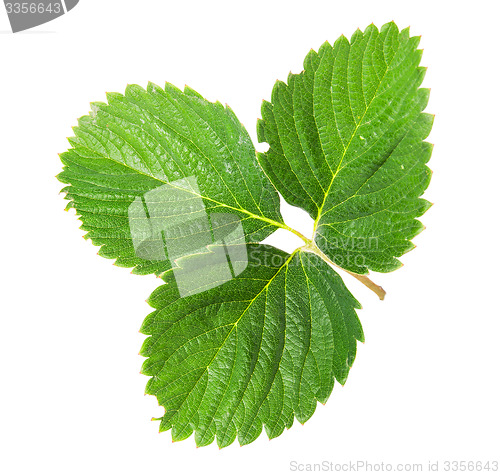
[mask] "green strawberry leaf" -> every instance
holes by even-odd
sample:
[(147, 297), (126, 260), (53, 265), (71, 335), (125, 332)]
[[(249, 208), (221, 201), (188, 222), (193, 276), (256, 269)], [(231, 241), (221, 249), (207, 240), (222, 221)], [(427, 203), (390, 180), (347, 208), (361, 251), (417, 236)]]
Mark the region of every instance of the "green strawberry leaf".
[[(365, 340), (355, 309), (360, 307), (332, 266), (344, 268), (383, 298), (386, 293), (365, 275), (370, 270), (388, 272), (400, 266), (398, 258), (413, 247), (411, 240), (423, 227), (417, 219), (430, 205), (420, 197), (429, 184), (431, 144), (424, 142), (432, 127), (432, 116), (422, 113), (428, 101), (428, 90), (419, 88), (424, 75), (417, 38), (389, 23), (379, 31), (373, 25), (354, 34), (350, 42), (342, 36), (332, 47), (327, 43), (307, 55), (302, 72), (274, 85), (271, 102), (264, 102), (258, 128), (258, 139), (269, 144), (268, 151), (257, 156), (248, 134), (229, 107), (209, 102), (187, 87), (183, 92), (172, 86), (129, 86), (124, 94), (108, 94), (108, 103), (93, 103), (91, 114), (81, 118), (70, 141), (72, 148), (60, 156), (65, 167), (58, 178), (64, 183), (68, 207), (75, 209), (90, 240), (100, 248), (99, 254), (140, 274), (155, 273), (165, 282), (148, 299), (154, 309), (140, 329), (147, 336), (140, 354), (146, 357), (142, 372), (150, 377), (146, 392), (155, 395), (166, 411), (160, 419), (160, 431), (171, 430), (173, 440), (182, 440), (194, 433), (199, 447), (215, 441), (223, 448), (238, 438), (241, 445), (255, 441), (264, 426), (269, 438), (277, 437), (296, 420), (304, 422), (313, 415), (318, 401), (326, 403), (336, 380), (344, 385), (356, 354), (356, 342)], [(312, 240), (286, 225), (280, 215), (278, 190), (287, 202), (306, 210), (315, 221)], [(306, 244), (290, 254), (260, 243), (278, 228), (287, 229), (303, 239)]]
[(430, 90), (419, 88), (426, 70), (419, 66), (422, 51), (417, 49), (419, 38), (409, 36), (408, 28), (400, 32), (394, 23), (388, 23), (379, 30), (372, 24), (364, 32), (356, 31), (350, 42), (343, 36), (332, 46), (327, 42), (316, 52), (311, 50), (304, 62), (304, 71), (299, 74), (290, 74), (286, 84), (278, 81), (273, 89), (271, 102), (263, 102), (262, 119), (258, 123), (258, 139), (270, 145), (268, 152), (259, 154), (259, 162), (286, 201), (307, 211), (314, 220), (314, 239), (319, 248), (337, 265), (354, 273), (363, 274), (370, 270), (387, 272), (397, 269), (401, 264), (397, 258), (414, 247), (410, 240), (424, 228), (417, 218), (429, 208), (430, 203), (420, 197), (429, 184), (431, 173), (425, 164), (430, 158), (432, 147), (423, 141), (431, 130), (433, 116), (422, 113), (427, 104)]
[(207, 101), (187, 87), (184, 92), (167, 83), (164, 89), (150, 83), (147, 91), (136, 85), (128, 86), (125, 95), (114, 93), (108, 95), (109, 104), (95, 103), (91, 115), (80, 118), (73, 138), (69, 139), (74, 147), (60, 156), (65, 167), (58, 179), (70, 185), (64, 189), (70, 208), (74, 208), (83, 222), (82, 228), (95, 245), (101, 246), (100, 255), (115, 259), (118, 266), (133, 267), (136, 274), (162, 273), (172, 267), (168, 259), (148, 260), (137, 255), (130, 229), (129, 216), (130, 205), (139, 197), (164, 185), (184, 193), (187, 185), (178, 185), (180, 181), (194, 177), (197, 186), (190, 187), (190, 192), (201, 198), (207, 212), (230, 213), (239, 216), (248, 242), (260, 242), (279, 227), (285, 227), (279, 209), (279, 196), (257, 163), (255, 149), (247, 132), (229, 107)]
[(270, 246), (250, 245), (248, 249), (248, 265), (245, 271), (232, 280), (209, 291), (180, 299), (173, 272), (163, 275), (166, 284), (155, 290), (148, 301), (156, 310), (146, 318), (141, 331), (150, 336), (144, 343), (141, 354), (147, 357), (142, 372), (152, 377), (147, 386), (147, 393), (155, 395), (165, 410), (160, 427), (161, 431), (172, 429), (173, 441), (185, 439), (194, 431), (197, 446), (210, 444), (216, 436), (219, 447), (224, 447), (232, 443), (237, 435), (241, 446), (258, 438), (264, 424), (268, 437), (276, 437), (293, 424), (294, 415), (301, 424), (311, 417), (318, 401), (325, 403), (331, 393), (335, 379), (343, 385), (356, 355), (356, 340), (363, 341), (363, 333), (354, 309), (360, 306), (331, 267), (317, 256), (299, 249), (290, 255)]

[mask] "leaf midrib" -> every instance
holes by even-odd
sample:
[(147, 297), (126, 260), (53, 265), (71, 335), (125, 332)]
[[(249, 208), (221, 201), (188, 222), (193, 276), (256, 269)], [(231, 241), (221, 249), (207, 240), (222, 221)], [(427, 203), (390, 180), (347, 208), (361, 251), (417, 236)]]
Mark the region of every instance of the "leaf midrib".
[[(275, 274), (270, 278), (268, 282), (258, 293), (255, 297), (250, 300), (247, 306), (242, 313), (235, 322), (228, 325), (232, 325), (231, 329), (215, 354), (211, 361), (207, 364), (206, 368), (200, 376), (189, 392), (184, 400), (173, 414), (168, 418), (171, 420), (178, 414), (184, 403), (188, 399), (190, 395), (195, 389), (213, 362), (214, 362), (221, 350), (225, 345), (228, 339), (243, 317), (255, 301), (263, 292), (267, 290), (269, 286), (275, 278), (281, 272), (283, 268), (287, 266), (291, 261), (300, 248), (298, 248), (291, 254), (281, 266), (277, 269)], [(229, 379), (228, 384), (229, 386), (230, 380)]]
[[(184, 192), (188, 192), (194, 195), (223, 207), (242, 213), (246, 214), (252, 218), (262, 221), (280, 228), (285, 229), (297, 235), (297, 232), (285, 224), (257, 214), (243, 208), (237, 208), (227, 204), (218, 201), (212, 198), (194, 192), (194, 191), (176, 186), (169, 182), (143, 172), (134, 168), (125, 162), (121, 162), (108, 156), (96, 151), (93, 151), (103, 159), (109, 160), (127, 168), (138, 174), (140, 174), (163, 184), (167, 184), (173, 188)], [(88, 147), (80, 147), (86, 149)], [(72, 149), (76, 151), (78, 149)]]
[[(324, 196), (323, 202), (318, 210), (318, 214), (314, 222), (313, 229), (313, 241), (315, 236), (317, 227), (322, 216), (322, 212), (335, 179), (341, 168), (342, 163), (359, 128), (363, 122), (364, 118), (372, 105), (374, 100), (378, 97), (378, 92), (383, 81), (395, 56), (395, 54), (390, 62), (386, 63), (387, 67), (381, 78), (372, 98), (366, 108), (362, 116), (356, 126), (347, 145), (344, 150), (336, 170), (331, 179), (330, 183)], [(347, 93), (350, 101), (349, 83), (347, 81)], [(348, 60), (349, 62), (351, 50), (349, 50), (349, 56)], [(315, 79), (316, 77), (317, 69), (315, 72)], [(314, 88), (313, 90), (313, 97), (314, 95)]]

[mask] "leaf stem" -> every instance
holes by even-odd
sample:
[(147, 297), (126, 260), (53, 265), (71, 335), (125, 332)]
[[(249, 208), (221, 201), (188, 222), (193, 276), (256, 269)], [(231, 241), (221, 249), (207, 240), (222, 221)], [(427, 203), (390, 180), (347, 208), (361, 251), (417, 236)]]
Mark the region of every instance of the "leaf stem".
[(291, 232), (296, 235), (300, 238), (308, 245), (313, 242), (312, 240), (308, 238), (298, 231), (292, 228), (285, 224), (285, 225), (283, 228)]
[(362, 283), (371, 290), (378, 296), (380, 300), (384, 300), (386, 292), (383, 288), (372, 281), (367, 275), (357, 274), (349, 271), (337, 265), (322, 252), (319, 248), (314, 241), (304, 238), (306, 244), (303, 249), (307, 251), (315, 254), (332, 266), (342, 270), (346, 272), (355, 278)]
[[(308, 238), (298, 231), (285, 224), (268, 218), (263, 216), (260, 216), (246, 210), (234, 208), (230, 206), (219, 203), (220, 204), (227, 207), (244, 213), (256, 219), (258, 219), (273, 225), (277, 227), (285, 229), (302, 239), (306, 245), (302, 248), (317, 255), (332, 266), (342, 270), (348, 273), (362, 283), (376, 294), (380, 300), (384, 300), (386, 293), (382, 287), (374, 283), (367, 275), (357, 274), (344, 269), (336, 264), (331, 260), (321, 251), (313, 240)], [(316, 220), (314, 227), (313, 236), (314, 236), (317, 224)]]

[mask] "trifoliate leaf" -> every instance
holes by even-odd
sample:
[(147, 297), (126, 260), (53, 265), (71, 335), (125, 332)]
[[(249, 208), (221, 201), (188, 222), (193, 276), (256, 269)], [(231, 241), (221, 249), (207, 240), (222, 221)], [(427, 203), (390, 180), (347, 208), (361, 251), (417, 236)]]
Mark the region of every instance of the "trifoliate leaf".
[(164, 275), (165, 285), (155, 290), (149, 301), (156, 310), (146, 318), (141, 331), (150, 336), (144, 343), (141, 354), (148, 357), (143, 366), (143, 373), (152, 377), (147, 386), (147, 393), (156, 395), (166, 414), (161, 419), (160, 431), (171, 429), (173, 440), (183, 440), (194, 432), (197, 446), (210, 444), (216, 436), (219, 447), (224, 447), (232, 443), (237, 435), (241, 445), (251, 443), (261, 433), (263, 423), (269, 438), (276, 437), (292, 425), (295, 416), (301, 424), (311, 417), (318, 401), (325, 403), (332, 390), (335, 379), (344, 384), (356, 353), (356, 340), (363, 341), (363, 333), (354, 309), (360, 307), (335, 271), (317, 256), (300, 249), (289, 255), (270, 246), (252, 245), (248, 247), (248, 265), (243, 273), (219, 287), (180, 300), (172, 271)]
[(311, 50), (304, 62), (304, 71), (299, 74), (290, 74), (286, 84), (278, 80), (273, 90), (271, 101), (262, 103), (262, 119), (258, 124), (258, 139), (270, 145), (269, 151), (258, 155), (260, 163), (286, 201), (306, 210), (314, 220), (314, 239), (321, 250), (340, 267), (359, 274), (365, 273), (370, 269), (381, 272), (391, 271), (401, 266), (397, 258), (414, 247), (410, 240), (424, 228), (416, 218), (425, 212), (431, 204), (419, 198), (429, 184), (431, 173), (425, 164), (431, 156), (431, 145), (423, 141), (431, 130), (433, 116), (422, 113), (428, 101), (429, 90), (419, 88), (426, 70), (419, 66), (422, 52), (417, 49), (419, 38), (409, 36), (408, 28), (400, 32), (394, 23), (388, 23), (379, 30), (372, 24), (364, 32), (356, 31), (350, 42), (343, 35), (332, 46), (327, 42), (316, 52)]
[[(197, 445), (209, 445), (214, 439), (223, 448), (238, 438), (241, 444), (251, 443), (265, 429), (270, 438), (277, 437), (296, 420), (304, 423), (315, 411), (317, 400), (325, 404), (336, 380), (344, 385), (356, 354), (356, 342), (365, 340), (355, 310), (359, 305), (332, 267), (334, 263), (352, 273), (395, 270), (399, 265), (397, 258), (413, 247), (410, 241), (423, 227), (417, 219), (430, 205), (420, 197), (430, 181), (430, 172), (426, 165), (432, 147), (423, 141), (430, 132), (433, 117), (423, 113), (429, 90), (419, 88), (424, 74), (417, 40), (391, 23), (378, 30), (373, 25), (354, 34), (350, 42), (344, 37), (307, 54), (303, 72), (275, 85), (271, 102), (264, 102), (258, 128), (258, 139), (269, 143), (269, 150), (257, 156), (248, 134), (228, 107), (208, 102), (189, 87), (182, 92), (167, 83), (166, 88), (129, 86), (124, 94), (108, 94), (108, 103), (94, 103), (91, 114), (80, 119), (69, 151), (61, 155), (65, 168), (58, 178), (69, 185), (64, 189), (89, 238), (101, 248), (99, 253), (140, 274), (156, 273), (166, 282), (154, 291), (148, 302), (154, 309), (140, 330), (148, 336), (140, 353), (147, 358), (142, 372), (150, 377), (146, 393), (154, 394), (165, 411), (160, 418), (160, 431), (171, 430), (173, 440), (183, 440), (194, 432)], [(283, 223), (276, 188), (290, 204), (303, 208), (315, 219), (313, 240)], [(306, 244), (290, 254), (259, 243), (278, 228), (285, 228), (303, 239)], [(385, 292), (364, 275), (354, 275), (383, 298)]]
[(231, 109), (218, 103), (210, 103), (189, 88), (182, 92), (168, 83), (164, 89), (149, 83), (147, 91), (135, 85), (128, 86), (125, 95), (114, 93), (108, 95), (109, 104), (95, 103), (91, 115), (79, 118), (78, 127), (74, 127), (75, 137), (70, 139), (73, 148), (60, 156), (66, 168), (57, 178), (71, 185), (64, 189), (72, 207), (81, 217), (86, 236), (100, 247), (100, 256), (116, 259), (116, 265), (135, 268), (137, 274), (158, 273), (170, 269), (171, 265), (167, 259), (149, 260), (137, 255), (130, 227), (130, 206), (136, 199), (140, 200), (149, 192), (165, 185), (171, 188), (172, 199), (179, 199), (174, 192), (184, 195), (188, 192), (202, 199), (206, 212), (229, 213), (239, 216), (248, 242), (259, 242), (272, 233), (283, 222), (279, 209), (279, 196), (258, 164), (254, 147), (248, 134)]

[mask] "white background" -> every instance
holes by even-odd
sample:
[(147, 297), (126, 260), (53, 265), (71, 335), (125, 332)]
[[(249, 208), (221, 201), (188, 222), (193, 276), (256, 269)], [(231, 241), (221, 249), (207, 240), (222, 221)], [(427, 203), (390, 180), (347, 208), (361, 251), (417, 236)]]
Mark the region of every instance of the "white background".
[[(500, 460), (499, 309), (498, 207), (499, 203), (499, 12), (494, 1), (372, 1), (244, 2), (136, 0), (84, 0), (64, 17), (25, 33), (11, 34), (3, 6), (0, 10), (1, 253), (0, 388), (0, 474), (64, 474), (289, 473), (291, 461), (306, 463), (364, 461), (397, 464), (452, 460)], [(59, 191), (62, 186), (54, 177), (62, 168), (57, 154), (65, 150), (78, 116), (88, 113), (90, 101), (105, 101), (105, 91), (124, 91), (127, 83), (170, 82), (180, 87), (187, 83), (209, 99), (229, 103), (253, 138), (262, 98), (269, 99), (274, 82), (300, 70), (307, 51), (374, 22), (378, 27), (390, 20), (422, 37), (423, 64), (429, 68), (424, 85), (432, 88), (428, 111), (437, 115), (430, 141), (436, 144), (430, 165), (435, 174), (425, 197), (436, 204), (422, 219), (428, 229), (414, 240), (418, 248), (403, 257), (404, 268), (394, 273), (372, 277), (389, 292), (384, 303), (348, 275), (344, 280), (364, 307), (360, 314), (366, 336), (345, 388), (337, 384), (330, 399), (303, 427), (298, 423), (271, 443), (264, 434), (253, 444), (240, 448), (237, 442), (220, 452), (215, 444), (196, 450), (193, 438), (172, 445), (169, 432), (158, 434), (158, 423), (149, 419), (163, 413), (152, 396), (142, 396), (147, 378), (139, 374), (143, 358), (136, 355), (144, 338), (137, 330), (150, 309), (144, 301), (159, 282), (156, 278), (135, 276), (96, 255), (97, 249), (84, 239), (73, 214), (64, 212), (65, 201)], [(306, 229), (309, 223), (299, 211), (283, 209), (288, 223)], [(294, 241), (279, 233), (273, 243), (291, 251)]]

